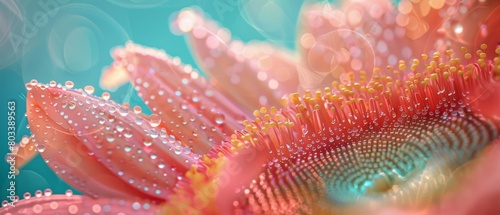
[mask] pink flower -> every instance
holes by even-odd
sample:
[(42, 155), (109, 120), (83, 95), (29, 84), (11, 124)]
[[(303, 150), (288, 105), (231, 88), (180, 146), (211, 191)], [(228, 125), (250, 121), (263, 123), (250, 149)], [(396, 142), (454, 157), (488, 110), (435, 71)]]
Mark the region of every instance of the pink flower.
[[(182, 10), (173, 24), (174, 29), (185, 33), (196, 58), (210, 79), (206, 79), (191, 67), (161, 51), (130, 43), (113, 51), (114, 63), (103, 73), (101, 86), (114, 89), (129, 80), (154, 114), (145, 117), (138, 107), (116, 104), (105, 93), (100, 97), (92, 95), (93, 87), (75, 90), (71, 81), (62, 86), (52, 82), (46, 85), (33, 81), (28, 83), (27, 110), (32, 136), (21, 144), (36, 146), (51, 168), (69, 184), (82, 192), (85, 196), (51, 195), (27, 198), (16, 203), (16, 207), (3, 206), (2, 213), (82, 213), (246, 214), (250, 213), (281, 214), (377, 213), (386, 214), (486, 214), (500, 211), (498, 204), (500, 172), (498, 138), (500, 125), (498, 115), (500, 68), (497, 5), (494, 1), (463, 3), (454, 0), (418, 1), (401, 1), (396, 8), (387, 1), (353, 1), (336, 11), (331, 4), (314, 4), (305, 6), (301, 16), (297, 47), (298, 56), (268, 44), (231, 41), (230, 34), (192, 9)], [(30, 157), (27, 147), (19, 147), (19, 154)]]

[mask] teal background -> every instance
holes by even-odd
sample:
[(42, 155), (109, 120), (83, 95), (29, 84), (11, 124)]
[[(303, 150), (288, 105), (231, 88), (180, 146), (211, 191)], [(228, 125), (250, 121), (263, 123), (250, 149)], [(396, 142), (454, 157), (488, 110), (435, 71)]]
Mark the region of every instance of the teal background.
[[(26, 127), (25, 106), (26, 90), (23, 83), (34, 79), (47, 84), (51, 79), (63, 84), (66, 80), (72, 80), (77, 88), (82, 88), (87, 85), (93, 85), (96, 89), (95, 95), (99, 95), (104, 91), (98, 87), (102, 69), (113, 63), (109, 53), (112, 48), (124, 44), (128, 39), (142, 45), (163, 49), (171, 56), (179, 56), (184, 63), (197, 67), (183, 36), (174, 34), (169, 27), (169, 22), (176, 12), (186, 7), (196, 7), (204, 11), (206, 15), (231, 31), (233, 38), (244, 41), (257, 40), (264, 40), (293, 50), (297, 17), (303, 0), (148, 0), (92, 0), (88, 1), (68, 0), (42, 0), (38, 1), (20, 0), (2, 0), (0, 4), (0, 88), (0, 154), (4, 155), (8, 152), (7, 137), (7, 101), (16, 101), (16, 125), (17, 129), (16, 142), (24, 135), (29, 135), (29, 131)], [(45, 163), (41, 157), (37, 157), (22, 169), (16, 179), (16, 194), (22, 197), (25, 192), (33, 193), (37, 190), (52, 189), (54, 193), (62, 193), (71, 188), (57, 177)], [(127, 102), (145, 107), (141, 100), (128, 84), (111, 93), (112, 99), (118, 102)], [(0, 200), (7, 199), (8, 167), (6, 162), (0, 162)], [(249, 14), (260, 19), (257, 24), (247, 22)], [(40, 5), (47, 5), (54, 2), (56, 6), (47, 11)], [(32, 33), (35, 20), (40, 23), (40, 27), (35, 27), (36, 33)], [(243, 12), (250, 3), (247, 14)]]

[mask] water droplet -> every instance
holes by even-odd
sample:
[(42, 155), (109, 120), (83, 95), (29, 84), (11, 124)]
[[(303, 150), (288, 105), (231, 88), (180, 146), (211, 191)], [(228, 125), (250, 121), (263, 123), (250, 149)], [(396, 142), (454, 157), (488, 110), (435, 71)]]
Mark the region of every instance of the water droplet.
[(119, 112), (121, 116), (125, 116), (128, 115), (129, 109), (129, 108), (125, 106), (121, 106), (119, 109)]
[(488, 33), (488, 30), (486, 25), (484, 24), (483, 23), (480, 27), (480, 31), (481, 35), (483, 38), (487, 37)]
[(68, 189), (67, 191), (66, 189), (65, 195), (68, 196), (72, 196), (73, 195), (73, 191)]
[(132, 133), (130, 129), (126, 128), (128, 129), (125, 129), (124, 137), (125, 136), (127, 138), (131, 138), (132, 137)]
[(463, 26), (461, 24), (457, 24), (454, 29), (454, 33), (458, 35), (462, 34), (464, 29), (463, 30)]
[(122, 132), (124, 129), (123, 125), (120, 121), (116, 126), (116, 130), (119, 132)]
[(191, 148), (187, 146), (185, 146), (184, 149), (184, 153), (187, 154), (191, 153)]
[(161, 128), (160, 131), (160, 136), (163, 138), (167, 137), (167, 132), (165, 128)]
[(157, 158), (157, 155), (155, 154), (151, 154), (150, 156), (151, 160), (152, 158), (153, 160)]
[(41, 153), (45, 151), (44, 150), (46, 149), (46, 146), (42, 144), (38, 144), (37, 146), (37, 150)]
[(135, 119), (135, 123), (138, 125), (142, 125), (143, 121), (143, 118), (139, 116), (138, 115)]
[(102, 107), (103, 106), (105, 105), (106, 101), (104, 98), (99, 98), (98, 105)]
[(136, 114), (140, 114), (142, 112), (142, 108), (139, 106), (135, 106), (133, 109), (134, 113)]
[(153, 129), (152, 129), (150, 130), (149, 131), (149, 136), (152, 138), (156, 138), (160, 135), (157, 134), (159, 133)]
[(50, 81), (49, 84), (50, 87), (56, 87), (57, 83), (54, 81)]
[(113, 134), (109, 134), (106, 136), (106, 140), (111, 143), (112, 142), (115, 140), (115, 136), (114, 138)]
[(152, 145), (152, 140), (149, 138), (145, 138), (145, 139), (143, 143), (144, 145), (148, 147)]
[(152, 114), (149, 118), (149, 122), (152, 127), (156, 127), (160, 125), (161, 121), (161, 118), (156, 114)]
[(23, 197), (25, 198), (23, 199), (30, 199), (31, 198), (31, 194), (29, 192), (25, 192), (27, 193), (24, 193)]
[(125, 153), (126, 152), (130, 152), (132, 148), (127, 146), (125, 147), (124, 148)]
[(219, 125), (223, 124), (224, 123), (225, 117), (222, 113), (217, 113), (214, 118), (215, 123)]
[(108, 92), (103, 92), (102, 95), (101, 95), (104, 100), (109, 101), (110, 97), (110, 93)]
[(50, 189), (45, 189), (44, 194), (46, 196), (51, 196), (52, 194), (52, 190)]
[(75, 109), (76, 105), (77, 104), (73, 101), (70, 101), (68, 107), (70, 107), (68, 108), (72, 110)]
[(182, 152), (181, 147), (175, 147), (174, 149), (174, 153), (178, 155), (181, 154), (181, 150)]
[(70, 89), (74, 87), (74, 83), (71, 81), (67, 81), (66, 80), (65, 85), (68, 89)]
[(89, 94), (93, 94), (95, 90), (93, 86), (87, 85), (89, 86), (85, 86), (84, 89), (84, 91)]
[(173, 143), (175, 143), (175, 136), (171, 135), (169, 135), (168, 140), (168, 142), (172, 144)]

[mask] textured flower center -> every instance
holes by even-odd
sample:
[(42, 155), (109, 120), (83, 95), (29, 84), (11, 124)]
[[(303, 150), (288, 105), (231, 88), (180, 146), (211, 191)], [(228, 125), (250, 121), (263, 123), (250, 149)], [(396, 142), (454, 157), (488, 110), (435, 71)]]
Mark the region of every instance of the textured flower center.
[(438, 119), (421, 116), (420, 119), (401, 123), (395, 123), (382, 129), (378, 132), (367, 132), (357, 141), (351, 144), (329, 152), (322, 153), (316, 161), (322, 170), (318, 173), (325, 182), (326, 193), (329, 199), (336, 204), (345, 205), (365, 201), (387, 201), (398, 204), (408, 205), (413, 207), (420, 206), (445, 190), (453, 179), (453, 172), (458, 168), (473, 158), (473, 156), (497, 136), (497, 132), (491, 124), (471, 115)]
[(407, 208), (420, 208), (438, 200), (457, 180), (464, 165), (470, 161), (498, 136), (498, 128), (479, 114), (473, 103), (483, 96), (484, 89), (496, 82), (498, 74), (497, 69), (500, 60), (486, 61), (485, 45), (477, 53), (479, 57), (475, 63), (464, 49), (464, 59), (451, 57), (452, 51), (446, 51), (446, 57), (442, 58), (440, 53), (433, 54), (432, 58), (422, 54), (422, 62), (414, 59), (408, 71), (405, 63), (401, 61), (396, 69), (389, 65), (386, 71), (374, 70), (375, 76), (367, 83), (363, 73), (357, 78), (351, 74), (351, 82), (333, 84), (333, 88), (313, 93), (307, 92), (302, 96), (291, 94), (289, 99), (282, 101), (287, 105), (283, 110), (263, 108), (254, 112), (256, 119), (252, 122), (244, 121), (245, 130), (232, 136), (231, 144), (237, 147), (254, 145), (268, 148), (273, 157), (266, 165), (267, 169), (248, 185), (243, 187), (244, 198), (237, 201), (236, 205), (247, 207), (254, 212), (277, 211), (285, 213), (291, 211), (298, 213), (344, 212), (360, 205), (397, 205)]

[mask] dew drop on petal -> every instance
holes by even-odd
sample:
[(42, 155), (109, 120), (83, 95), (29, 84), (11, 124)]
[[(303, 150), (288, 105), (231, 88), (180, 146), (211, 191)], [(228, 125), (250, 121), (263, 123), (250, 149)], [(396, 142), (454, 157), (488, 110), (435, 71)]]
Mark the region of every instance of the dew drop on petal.
[(135, 201), (132, 205), (132, 208), (135, 210), (139, 210), (141, 206), (140, 203), (136, 202)]
[(119, 109), (119, 112), (121, 116), (127, 116), (129, 111), (129, 108), (125, 106), (121, 106)]
[(178, 155), (181, 154), (182, 151), (180, 147), (175, 147), (174, 149), (174, 153)]
[(68, 208), (68, 212), (71, 214), (77, 214), (79, 209), (78, 210), (78, 206), (76, 205), (70, 205)]
[(67, 191), (66, 189), (65, 195), (68, 196), (72, 196), (73, 195), (73, 191), (68, 189)]
[(101, 206), (98, 204), (94, 204), (92, 207), (92, 211), (95, 213), (97, 213), (97, 214), (101, 212)]
[(153, 129), (149, 130), (149, 133), (148, 133), (151, 138), (157, 138), (159, 135), (157, 131)]
[(217, 113), (214, 118), (215, 123), (219, 125), (223, 124), (225, 120), (225, 116), (221, 113)]
[(144, 142), (143, 143), (144, 145), (148, 147), (152, 145), (152, 141), (151, 138), (145, 138)]
[(140, 114), (142, 112), (142, 108), (139, 106), (135, 106), (133, 109), (134, 113), (136, 114)]
[(56, 87), (57, 83), (54, 81), (50, 81), (49, 84), (50, 87)]
[(44, 195), (47, 196), (51, 196), (52, 194), (52, 190), (50, 189), (45, 189), (44, 191)]
[(37, 149), (40, 153), (44, 152), (44, 151), (46, 148), (47, 147), (43, 144), (39, 144), (35, 147), (37, 147)]
[(461, 24), (457, 24), (454, 29), (454, 33), (458, 35), (462, 34), (464, 29), (463, 30), (463, 26)]
[(113, 135), (114, 134), (109, 134), (106, 136), (106, 140), (111, 143), (112, 142), (114, 142), (115, 138)]
[(43, 209), (42, 205), (38, 204), (35, 204), (32, 208), (33, 213), (38, 214), (42, 213)]
[(156, 114), (152, 114), (151, 116), (150, 114), (149, 120), (149, 124), (153, 127), (157, 127), (159, 126), (161, 122), (161, 118)]
[(73, 110), (74, 108), (75, 110), (76, 105), (77, 104), (73, 101), (71, 101), (71, 103), (70, 101), (68, 105), (69, 109)]
[(102, 96), (102, 97), (105, 101), (109, 101), (110, 97), (110, 93), (108, 92), (103, 92), (101, 96)]
[(27, 193), (24, 193), (23, 198), (26, 199), (30, 199), (31, 198), (31, 194), (29, 192), (25, 192)]
[(54, 210), (58, 208), (59, 204), (58, 202), (54, 201), (50, 203), (49, 206), (50, 208)]
[(138, 125), (142, 125), (143, 121), (144, 121), (142, 117), (138, 116), (135, 118), (135, 123)]
[(485, 24), (482, 24), (480, 27), (480, 33), (482, 37), (486, 37), (488, 36), (488, 32), (487, 27)]
[(65, 84), (65, 88), (66, 86), (69, 90), (70, 89), (74, 87), (74, 83), (71, 81), (66, 81)]
[(95, 90), (93, 86), (87, 85), (89, 86), (86, 86), (84, 87), (84, 91), (88, 94), (93, 94)]

